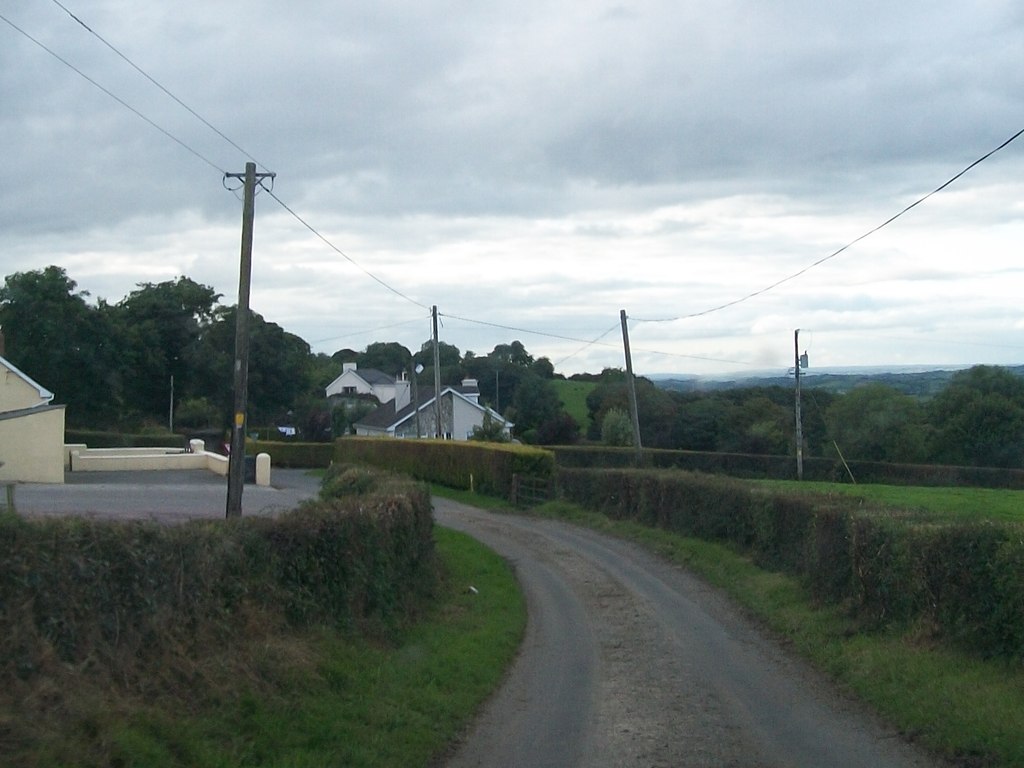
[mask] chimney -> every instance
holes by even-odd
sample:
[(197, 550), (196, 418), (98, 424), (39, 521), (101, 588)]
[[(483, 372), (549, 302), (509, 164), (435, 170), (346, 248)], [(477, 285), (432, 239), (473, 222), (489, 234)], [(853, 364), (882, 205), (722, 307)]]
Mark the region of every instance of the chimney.
[(357, 362), (344, 362), (343, 365), (343, 372), (352, 371), (357, 370)]
[(472, 401), (478, 403), (479, 399), (478, 380), (474, 378), (464, 378), (462, 381), (462, 385), (463, 389), (471, 391), (461, 393), (466, 397)]

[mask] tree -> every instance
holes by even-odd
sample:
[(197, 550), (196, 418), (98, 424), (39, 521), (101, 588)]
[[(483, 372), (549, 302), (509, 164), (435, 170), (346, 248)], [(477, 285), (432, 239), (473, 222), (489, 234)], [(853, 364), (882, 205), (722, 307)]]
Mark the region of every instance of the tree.
[(561, 402), (551, 381), (529, 373), (524, 372), (516, 389), (513, 402), (508, 414), (515, 423), (515, 432), (528, 442), (534, 443), (538, 442), (537, 430), (544, 424), (556, 418), (562, 411)]
[(401, 373), (409, 370), (412, 353), (404, 346), (396, 342), (376, 342), (368, 345), (363, 353), (358, 356), (357, 360), (359, 367), (379, 370), (387, 374), (398, 377)]
[(729, 419), (728, 413), (732, 406), (723, 398), (713, 395), (688, 395), (680, 397), (672, 434), (673, 446), (680, 449), (698, 451), (715, 451), (722, 437), (722, 433)]
[(563, 410), (554, 416), (543, 422), (536, 428), (536, 441), (538, 445), (571, 445), (579, 442), (580, 426), (570, 414)]
[(485, 412), (482, 424), (478, 426), (473, 427), (469, 440), (484, 442), (504, 443), (510, 441), (502, 423), (491, 416), (489, 412)]
[(136, 411), (144, 417), (163, 417), (168, 411), (171, 376), (175, 381), (175, 391), (182, 396), (196, 396), (189, 389), (196, 359), (194, 347), (198, 342), (203, 331), (212, 321), (215, 306), (220, 297), (212, 287), (201, 285), (184, 276), (172, 281), (139, 284), (137, 289), (108, 310), (117, 334), (125, 409)]
[(4, 286), (0, 290), (0, 322), (6, 341), (6, 357), (28, 375), (55, 394), (55, 402), (67, 405), (68, 424), (83, 426), (101, 426), (117, 414), (120, 395), (116, 371), (118, 358), (109, 319), (98, 309), (86, 303), (87, 292), (76, 291), (77, 285), (61, 267), (49, 266), (42, 270), (15, 273), (6, 277)]
[(520, 341), (516, 340), (508, 344), (500, 344), (496, 346), (489, 355), (493, 359), (507, 365), (513, 365), (525, 368), (529, 367), (534, 363), (534, 359), (526, 350), (524, 346)]
[(835, 399), (826, 412), (826, 419), (830, 433), (845, 457), (873, 461), (910, 463), (923, 461), (926, 457), (924, 414), (917, 400), (883, 384), (867, 384)]
[(606, 411), (601, 421), (601, 442), (609, 446), (624, 447), (633, 445), (633, 433), (632, 422), (625, 410), (614, 406)]
[(775, 403), (766, 395), (757, 395), (746, 399), (740, 404), (730, 410), (727, 428), (718, 446), (718, 451), (756, 454), (787, 455), (795, 445), (795, 419), (790, 409)]
[[(461, 352), (456, 346), (443, 342), (439, 342), (438, 348), (441, 373), (440, 377), (442, 385), (449, 384), (458, 384), (461, 380), (462, 375), (461, 366)], [(420, 380), (427, 382), (432, 385), (434, 378), (434, 349), (432, 339), (423, 343), (420, 349), (413, 357), (413, 363), (422, 365), (424, 369)]]
[[(267, 322), (259, 313), (251, 312), (247, 419), (250, 425), (292, 422), (299, 398), (313, 388), (309, 376), (310, 349), (307, 343), (299, 337), (285, 331), (275, 323)], [(226, 419), (230, 416), (233, 405), (233, 376), (236, 308), (232, 306), (218, 309), (213, 322), (204, 334), (196, 350), (204, 365), (196, 365), (197, 388), (219, 406)]]
[[(637, 411), (639, 420), (642, 445), (652, 448), (673, 448), (673, 432), (678, 410), (673, 394), (657, 388), (652, 381), (639, 376), (636, 380)], [(622, 371), (607, 369), (602, 375), (602, 383), (593, 389), (587, 396), (588, 413), (591, 425), (588, 435), (593, 439), (600, 439), (605, 413), (614, 408), (628, 414), (631, 410), (626, 374)]]
[(1024, 464), (1024, 380), (1002, 368), (991, 366), (978, 366), (955, 374), (946, 388), (932, 400), (927, 409), (930, 422), (935, 429), (931, 447), (932, 459), (943, 463), (1018, 468)]

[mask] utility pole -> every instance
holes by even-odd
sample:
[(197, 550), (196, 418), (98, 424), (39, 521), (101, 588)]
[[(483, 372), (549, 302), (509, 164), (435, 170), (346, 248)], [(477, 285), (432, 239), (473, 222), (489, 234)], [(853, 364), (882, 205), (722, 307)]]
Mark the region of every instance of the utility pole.
[(418, 375), (422, 372), (423, 368), (422, 364), (417, 363), (413, 365), (412, 372), (413, 376), (412, 381), (412, 398), (414, 407), (416, 431), (416, 437), (421, 439), (422, 435), (421, 431), (420, 412), (418, 394)]
[(626, 312), (623, 308), (620, 312), (620, 318), (623, 338), (628, 390), (632, 421), (636, 464), (639, 468), (642, 463), (642, 449), (635, 384), (635, 378), (633, 373)]
[(806, 353), (801, 357), (799, 350), (799, 329), (795, 329), (794, 333), (795, 385), (795, 423), (797, 474), (797, 479), (803, 481), (803, 443), (801, 409), (801, 368), (807, 366), (807, 358)]
[(234, 405), (229, 460), (226, 517), (240, 517), (242, 513), (241, 501), (244, 482), (246, 421), (249, 345), (249, 298), (250, 292), (255, 189), (257, 182), (268, 177), (273, 178), (274, 174), (270, 173), (257, 174), (255, 163), (248, 162), (244, 174), (225, 174), (225, 178), (243, 179), (244, 188), (238, 300), (236, 310), (236, 321), (234, 375)]
[(433, 348), (434, 370), (435, 410), (436, 429), (435, 434), (436, 438), (441, 439), (444, 435), (441, 418), (442, 414), (441, 401), (441, 385), (439, 348), (438, 325), (438, 317), (437, 306), (433, 305), (432, 310)]
[(169, 422), (168, 431), (173, 433), (174, 409), (174, 377), (172, 373), (170, 376), (170, 388), (169, 411)]

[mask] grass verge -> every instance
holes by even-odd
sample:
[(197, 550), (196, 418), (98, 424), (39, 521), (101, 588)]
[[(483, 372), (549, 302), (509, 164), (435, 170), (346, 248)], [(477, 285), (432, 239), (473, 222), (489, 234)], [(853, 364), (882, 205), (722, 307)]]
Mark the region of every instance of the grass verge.
[(951, 650), (929, 646), (911, 626), (902, 632), (864, 633), (837, 607), (816, 605), (797, 579), (760, 569), (747, 558), (724, 546), (683, 537), (630, 522), (616, 521), (563, 502), (553, 502), (534, 510), (535, 514), (567, 520), (634, 541), (664, 557), (686, 567), (725, 591), (792, 647), (870, 705), (892, 724), (930, 749), (965, 766), (1000, 766), (1024, 768), (1024, 671), (1018, 663), (975, 659)]
[(19, 766), (223, 767), (232, 766), (426, 766), (438, 757), (500, 681), (519, 644), (525, 624), (525, 607), (513, 575), (504, 561), (465, 535), (436, 527), (436, 544), (445, 571), (437, 605), (423, 621), (393, 637), (372, 639), (342, 635), (325, 629), (275, 636), (256, 645), (242, 639), (213, 662), (214, 669), (197, 670), (190, 680), (181, 680), (175, 692), (155, 701), (88, 687), (85, 677), (70, 669), (65, 685), (80, 684), (72, 719), (59, 730), (51, 729), (36, 744), (17, 751)]

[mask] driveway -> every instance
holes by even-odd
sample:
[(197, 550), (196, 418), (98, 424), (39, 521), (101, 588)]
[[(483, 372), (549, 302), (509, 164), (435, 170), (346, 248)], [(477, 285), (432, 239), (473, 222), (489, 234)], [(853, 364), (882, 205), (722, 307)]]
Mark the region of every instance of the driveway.
[(648, 768), (919, 768), (940, 765), (839, 691), (829, 680), (789, 653), (706, 583), (628, 543), (555, 521), (489, 513), (448, 500), (434, 498), (435, 516), (440, 524), (466, 532), (506, 557), (513, 565), (527, 599), (528, 625), (522, 649), (504, 684), (445, 764), (447, 768), (620, 768), (627, 765)]
[[(218, 519), (226, 516), (227, 479), (206, 470), (124, 471), (122, 472), (66, 472), (65, 484), (22, 484), (17, 486), (15, 503), (18, 512), (26, 517), (70, 514), (119, 519), (158, 519), (164, 522), (178, 522), (193, 519)], [(246, 484), (242, 493), (242, 516), (272, 515), (295, 507), (302, 501), (317, 496), (321, 480), (300, 469), (273, 469), (269, 488)]]

